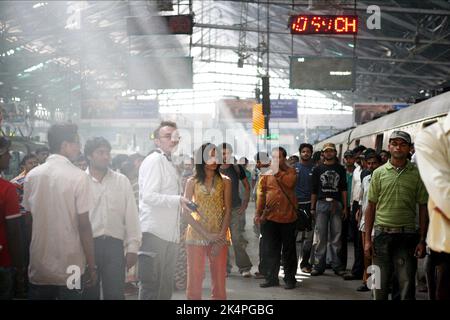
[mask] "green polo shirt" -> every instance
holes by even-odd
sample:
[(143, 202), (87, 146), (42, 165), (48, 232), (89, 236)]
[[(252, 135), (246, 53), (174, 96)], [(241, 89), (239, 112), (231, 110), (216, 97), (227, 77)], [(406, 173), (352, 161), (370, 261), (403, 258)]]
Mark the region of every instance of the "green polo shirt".
[(398, 172), (394, 166), (389, 162), (374, 171), (371, 180), (368, 195), (368, 200), (376, 204), (375, 226), (415, 228), (416, 204), (426, 204), (428, 199), (428, 195), (419, 173), (417, 167), (408, 161), (406, 167), (402, 170)]

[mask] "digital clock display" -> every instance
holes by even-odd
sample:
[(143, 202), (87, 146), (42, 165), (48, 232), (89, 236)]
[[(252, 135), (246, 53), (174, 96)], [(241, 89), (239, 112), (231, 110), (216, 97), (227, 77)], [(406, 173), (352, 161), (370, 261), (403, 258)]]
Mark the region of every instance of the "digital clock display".
[(291, 34), (356, 34), (358, 29), (358, 17), (350, 15), (296, 15), (290, 17), (289, 26)]

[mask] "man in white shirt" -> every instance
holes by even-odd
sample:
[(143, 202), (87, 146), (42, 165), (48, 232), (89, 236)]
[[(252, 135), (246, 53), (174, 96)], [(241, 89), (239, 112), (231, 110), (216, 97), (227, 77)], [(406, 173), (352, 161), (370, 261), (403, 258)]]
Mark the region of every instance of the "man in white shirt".
[(154, 132), (154, 139), (157, 148), (146, 157), (139, 170), (139, 211), (142, 235), (142, 245), (138, 255), (139, 300), (166, 300), (171, 298), (174, 284), (174, 275), (180, 234), (180, 206), (190, 211), (186, 205), (189, 201), (181, 195), (180, 177), (171, 159), (171, 154), (178, 147), (179, 139), (176, 123), (164, 120)]
[[(356, 212), (358, 211), (359, 207), (361, 184), (361, 174), (364, 169), (363, 160), (364, 162), (364, 153), (366, 153), (368, 149), (363, 145), (359, 145), (353, 149), (353, 153), (356, 160), (355, 167), (352, 178), (351, 194), (350, 196), (351, 200), (350, 204), (349, 227), (350, 235), (353, 240), (354, 246), (354, 263), (350, 272), (344, 275), (344, 280), (349, 280), (362, 279), (364, 271), (364, 254), (360, 237), (358, 226), (356, 219)], [(345, 254), (345, 259), (343, 262), (345, 266), (347, 263), (347, 254)], [(344, 251), (348, 251), (346, 247)]]
[(427, 278), (429, 290), (429, 298), (433, 300), (450, 299), (450, 115), (448, 115), (443, 122), (434, 124), (420, 132), (416, 137), (415, 146), (417, 158), (417, 163), (421, 177), (429, 194), (428, 210), (429, 214), (429, 224), (426, 242), (430, 250), (429, 260), (430, 264)]
[[(124, 300), (125, 272), (137, 263), (137, 253), (140, 245), (141, 235), (138, 212), (131, 184), (128, 178), (122, 174), (114, 171), (109, 168), (111, 160), (111, 145), (104, 137), (97, 137), (87, 141), (84, 150), (85, 156), (88, 160), (89, 165), (86, 171), (90, 178), (91, 189), (94, 197), (94, 207), (90, 214), (90, 220), (92, 225), (95, 250), (95, 259), (97, 264), (99, 281), (97, 285), (85, 291), (84, 298), (100, 300), (100, 281), (101, 283), (102, 295), (105, 300)], [(125, 257), (124, 247), (127, 253)]]
[(88, 175), (71, 163), (78, 155), (80, 151), (80, 144), (76, 124), (53, 124), (48, 131), (48, 141), (51, 155), (47, 158), (45, 163), (35, 168), (27, 175), (24, 186), (23, 207), (32, 214), (32, 238), (30, 248), (29, 279), (30, 285), (29, 299), (81, 299), (81, 277), (87, 268), (87, 275), (85, 285), (89, 287), (96, 283), (97, 279), (92, 232), (88, 214), (92, 208), (92, 201)]

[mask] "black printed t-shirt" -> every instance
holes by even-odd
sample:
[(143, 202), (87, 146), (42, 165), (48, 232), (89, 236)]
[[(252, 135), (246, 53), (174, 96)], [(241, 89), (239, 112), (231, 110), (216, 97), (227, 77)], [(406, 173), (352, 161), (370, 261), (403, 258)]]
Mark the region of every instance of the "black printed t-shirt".
[(347, 189), (346, 173), (345, 169), (342, 165), (335, 163), (337, 164), (329, 165), (322, 164), (315, 167), (312, 172), (312, 193), (317, 195), (318, 200), (322, 200), (326, 198), (332, 198), (342, 203), (342, 191), (346, 191)]

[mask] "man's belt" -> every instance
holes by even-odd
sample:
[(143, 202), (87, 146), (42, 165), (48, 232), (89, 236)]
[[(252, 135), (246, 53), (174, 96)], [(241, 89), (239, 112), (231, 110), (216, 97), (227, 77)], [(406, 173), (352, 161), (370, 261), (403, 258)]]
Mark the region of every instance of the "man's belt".
[(334, 199), (330, 197), (326, 197), (322, 198), (317, 199), (320, 201), (332, 202), (336, 199)]
[(407, 227), (388, 227), (380, 226), (376, 226), (374, 227), (375, 231), (376, 231), (393, 234), (396, 233), (417, 233), (417, 231), (415, 228)]

